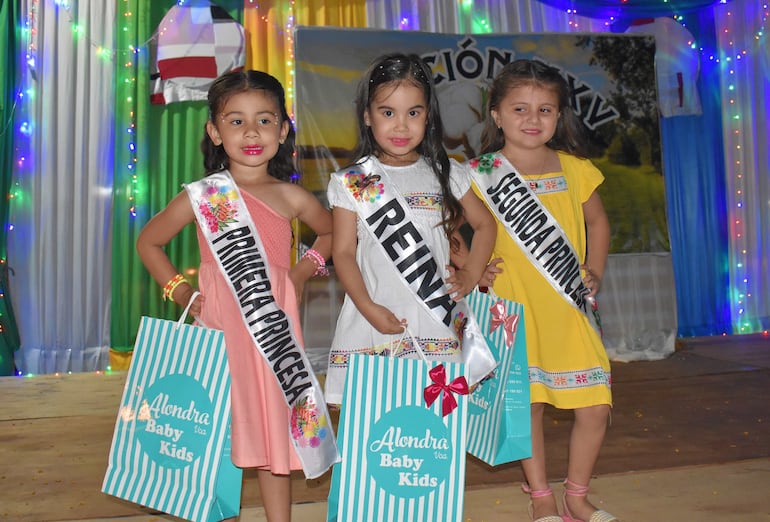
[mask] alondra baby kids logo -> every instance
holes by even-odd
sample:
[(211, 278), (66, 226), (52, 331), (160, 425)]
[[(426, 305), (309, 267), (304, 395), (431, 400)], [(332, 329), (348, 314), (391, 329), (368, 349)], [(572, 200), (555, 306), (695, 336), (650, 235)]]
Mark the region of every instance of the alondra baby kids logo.
[[(179, 468), (189, 465), (204, 454), (212, 433), (211, 421), (213, 414), (213, 406), (205, 389), (192, 377), (174, 373), (160, 379), (147, 389), (143, 397), (136, 419), (136, 428), (142, 448), (157, 464), (172, 468)], [(179, 390), (185, 390), (184, 398), (180, 398)]]
[[(490, 407), (500, 385), (498, 377), (490, 377), (481, 381), (473, 392), (468, 395), (468, 410), (470, 415), (481, 415), (487, 412)], [(497, 376), (497, 370), (495, 370), (495, 376)]]
[(372, 428), (367, 443), (367, 465), (369, 473), (378, 485), (388, 492), (402, 497), (413, 498), (424, 496), (438, 489), (449, 475), (453, 452), (449, 430), (440, 417), (423, 407), (413, 406), (405, 406), (394, 409), (382, 416)]

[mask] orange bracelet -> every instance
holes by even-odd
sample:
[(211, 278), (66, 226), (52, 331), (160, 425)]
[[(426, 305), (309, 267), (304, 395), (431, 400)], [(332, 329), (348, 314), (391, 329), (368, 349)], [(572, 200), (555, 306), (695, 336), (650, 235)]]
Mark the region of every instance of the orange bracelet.
[(172, 299), (172, 295), (174, 291), (180, 284), (185, 283), (189, 283), (186, 279), (182, 274), (177, 274), (167, 282), (164, 286), (162, 292), (162, 297), (164, 301), (168, 299)]

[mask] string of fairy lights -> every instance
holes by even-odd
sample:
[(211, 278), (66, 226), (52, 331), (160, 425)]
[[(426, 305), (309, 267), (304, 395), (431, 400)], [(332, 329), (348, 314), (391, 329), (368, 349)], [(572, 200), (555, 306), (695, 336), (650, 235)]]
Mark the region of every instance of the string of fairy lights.
[[(750, 38), (736, 39), (726, 23), (722, 24), (726, 29), (718, 34), (718, 49), (705, 49), (693, 41), (691, 45), (699, 50), (704, 61), (722, 65), (722, 70), (727, 76), (725, 95), (730, 112), (730, 130), (728, 138), (731, 183), (733, 190), (730, 229), (734, 246), (732, 271), (734, 275), (733, 313), (739, 317), (738, 329), (741, 334), (750, 331), (755, 326), (745, 318), (746, 301), (755, 295), (746, 267), (753, 253), (749, 251), (745, 236), (746, 210), (744, 204), (746, 155), (745, 137), (741, 127), (739, 90), (735, 87), (735, 69), (745, 63), (749, 54), (767, 44), (768, 3), (762, 3), (762, 11)], [(136, 91), (141, 56), (149, 55), (148, 48), (166, 28), (161, 27), (145, 41), (134, 41), (118, 48), (91, 40), (88, 28), (76, 20), (75, 3), (69, 0), (53, 0), (52, 4), (60, 18), (60, 23), (67, 23), (74, 39), (86, 42), (97, 56), (108, 61), (122, 60), (118, 86), (117, 120), (122, 121), (125, 134), (116, 138), (115, 146), (129, 152), (125, 163), (128, 185), (125, 189), (127, 210), (131, 217), (136, 217), (141, 185), (138, 172), (137, 136), (138, 132), (135, 97), (143, 94)], [(14, 96), (9, 122), (0, 122), (0, 137), (13, 128), (15, 158), (14, 178), (8, 196), (10, 208), (26, 203), (24, 184), (29, 183), (35, 160), (30, 156), (31, 142), (36, 128), (33, 107), (37, 94), (35, 87), (39, 55), (38, 17), (41, 0), (30, 0), (20, 30), (24, 42), (20, 84)], [(294, 47), (293, 36), (296, 18), (296, 3), (292, 0), (282, 3), (282, 13), (261, 13), (258, 18), (262, 24), (280, 24), (279, 33), (283, 36), (286, 59), (285, 87), (289, 109), (294, 107)], [(119, 36), (135, 34), (135, 13), (138, 8), (138, 0), (121, 0), (118, 9), (118, 43), (126, 39)], [(493, 24), (483, 16), (473, 17), (472, 32), (489, 33), (494, 31)], [(565, 10), (570, 31), (581, 30), (579, 11), (570, 8)], [(404, 16), (398, 20), (398, 29), (419, 29), (414, 19)], [(473, 8), (473, 0), (461, 0), (457, 6), (468, 14)], [(259, 10), (259, 1), (247, 0), (243, 8)], [(602, 22), (610, 30), (617, 21), (613, 16)], [(673, 19), (686, 26), (687, 16), (676, 14)], [(14, 223), (5, 223), (8, 234), (14, 231)], [(179, 0), (176, 5), (184, 6), (188, 0)], [(733, 17), (732, 11), (726, 10), (726, 17)], [(0, 287), (0, 300), (6, 295)], [(6, 265), (6, 259), (0, 259), (0, 265)], [(0, 335), (4, 333), (0, 321)], [(746, 41), (754, 42), (750, 48)]]
[[(761, 327), (752, 315), (745, 312), (754, 309), (753, 300), (756, 296), (756, 289), (760, 283), (753, 279), (753, 275), (763, 269), (755, 265), (759, 262), (759, 252), (751, 252), (752, 245), (747, 236), (746, 224), (752, 210), (746, 203), (748, 184), (746, 170), (754, 162), (761, 151), (749, 151), (745, 145), (744, 128), (747, 124), (741, 110), (740, 98), (752, 97), (752, 91), (740, 83), (739, 77), (746, 78), (747, 55), (751, 52), (768, 52), (769, 43), (765, 30), (770, 12), (767, 3), (763, 3), (758, 30), (747, 35), (741, 31), (743, 20), (739, 20), (739, 14), (726, 6), (722, 7), (720, 28), (718, 32), (719, 46), (724, 52), (721, 80), (723, 95), (726, 99), (724, 111), (726, 115), (724, 133), (728, 187), (734, 195), (728, 199), (733, 205), (728, 211), (730, 221), (731, 282), (732, 314), (738, 333), (750, 333)], [(769, 335), (766, 328), (762, 334)]]

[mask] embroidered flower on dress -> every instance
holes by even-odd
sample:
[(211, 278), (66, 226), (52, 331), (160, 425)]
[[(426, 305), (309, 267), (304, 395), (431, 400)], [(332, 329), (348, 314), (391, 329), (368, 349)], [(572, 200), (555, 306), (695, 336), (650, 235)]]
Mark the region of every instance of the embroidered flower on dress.
[(238, 196), (236, 191), (226, 186), (218, 188), (214, 186), (210, 186), (206, 189), (205, 196), (205, 200), (199, 203), (199, 209), (206, 221), (207, 228), (212, 234), (226, 229), (229, 224), (236, 222), (237, 210), (237, 205), (236, 203)]
[(471, 167), (477, 170), (481, 173), (487, 174), (491, 174), (493, 170), (499, 167), (502, 162), (499, 157), (497, 157), (495, 153), (489, 153), (473, 159), (469, 163)]
[(553, 177), (529, 180), (528, 183), (531, 190), (538, 194), (546, 194), (556, 192), (562, 192), (568, 190), (566, 179), (561, 175)]
[(384, 186), (379, 175), (366, 175), (360, 172), (354, 170), (350, 170), (344, 175), (346, 188), (350, 191), (354, 198), (359, 201), (368, 201), (372, 203), (379, 199), (384, 192)]
[(291, 417), (291, 431), (293, 439), (295, 439), (300, 447), (318, 447), (323, 439), (328, 436), (328, 421), (325, 415), (320, 415), (317, 407), (310, 397), (298, 400), (292, 408)]

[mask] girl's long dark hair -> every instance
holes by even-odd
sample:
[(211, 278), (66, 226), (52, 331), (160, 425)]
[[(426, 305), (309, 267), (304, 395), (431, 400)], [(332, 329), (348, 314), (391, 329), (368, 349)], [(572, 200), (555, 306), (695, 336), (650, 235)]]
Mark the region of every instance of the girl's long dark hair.
[[(295, 138), (295, 131), (286, 109), (284, 90), (280, 82), (274, 77), (264, 72), (253, 70), (227, 72), (215, 80), (209, 89), (208, 94), (209, 120), (216, 125), (216, 118), (230, 97), (236, 94), (253, 90), (261, 90), (271, 95), (275, 100), (280, 110), (281, 122), (288, 121), (289, 131), (283, 143), (279, 145), (277, 153), (268, 163), (268, 174), (280, 180), (289, 181), (296, 170), (294, 162)], [(206, 173), (209, 174), (229, 168), (229, 159), (222, 145), (214, 145), (204, 128), (204, 133), (201, 145)]]
[(371, 64), (359, 83), (355, 102), (358, 125), (358, 140), (354, 155), (356, 163), (371, 155), (378, 156), (381, 147), (376, 143), (370, 127), (366, 125), (364, 116), (372, 101), (380, 88), (393, 87), (400, 83), (411, 84), (421, 89), (425, 97), (427, 108), (427, 118), (424, 138), (417, 148), (417, 152), (428, 162), (440, 183), (442, 194), (442, 225), (453, 248), (457, 248), (458, 242), (454, 236), (462, 215), (462, 206), (450, 189), (450, 161), (443, 144), (443, 128), (431, 70), (423, 60), (415, 54), (405, 54), (395, 53), (381, 56)]
[(502, 130), (498, 128), (490, 112), (497, 109), (504, 98), (511, 90), (523, 86), (533, 86), (551, 90), (558, 96), (559, 117), (554, 135), (546, 144), (551, 149), (562, 151), (581, 157), (589, 157), (590, 145), (582, 123), (570, 104), (570, 92), (568, 84), (557, 69), (539, 61), (527, 59), (518, 59), (504, 66), (495, 78), (489, 92), (488, 110), (482, 135), (481, 153), (499, 151), (504, 145), (504, 138)]

